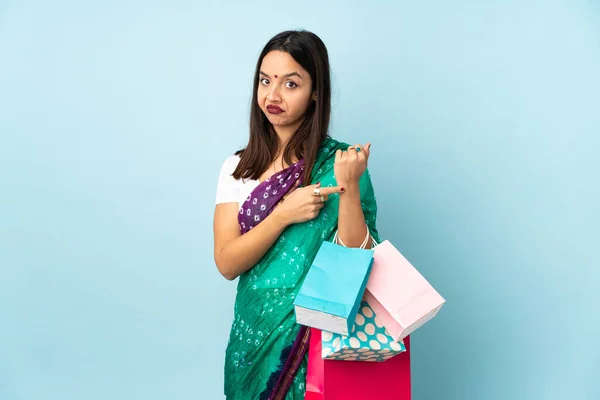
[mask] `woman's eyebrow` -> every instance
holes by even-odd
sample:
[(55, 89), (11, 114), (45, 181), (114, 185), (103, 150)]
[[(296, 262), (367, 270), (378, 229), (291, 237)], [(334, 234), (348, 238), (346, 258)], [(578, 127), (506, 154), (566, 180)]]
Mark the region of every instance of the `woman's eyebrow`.
[[(301, 79), (303, 79), (301, 75), (297, 72), (293, 72), (282, 76), (283, 78), (287, 78), (292, 76), (296, 76), (300, 78)], [(260, 71), (260, 74), (265, 76), (269, 78), (270, 78), (270, 76), (262, 71)]]

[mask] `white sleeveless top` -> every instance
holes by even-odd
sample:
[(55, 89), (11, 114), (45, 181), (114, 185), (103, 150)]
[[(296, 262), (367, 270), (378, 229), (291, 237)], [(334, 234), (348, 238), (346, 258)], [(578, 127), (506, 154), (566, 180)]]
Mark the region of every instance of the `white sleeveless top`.
[(233, 202), (237, 202), (240, 208), (252, 191), (260, 184), (259, 180), (241, 179), (237, 180), (232, 177), (232, 174), (240, 161), (240, 157), (236, 155), (228, 156), (222, 165), (219, 175), (216, 196), (216, 204), (228, 203)]

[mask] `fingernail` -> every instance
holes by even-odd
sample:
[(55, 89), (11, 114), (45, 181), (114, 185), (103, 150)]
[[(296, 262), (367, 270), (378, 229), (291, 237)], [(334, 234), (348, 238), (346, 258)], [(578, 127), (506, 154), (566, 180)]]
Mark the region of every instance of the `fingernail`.
[(342, 193), (345, 192), (345, 188), (343, 186), (340, 190)]
[(319, 182), (317, 182), (316, 185), (318, 186), (322, 183)]

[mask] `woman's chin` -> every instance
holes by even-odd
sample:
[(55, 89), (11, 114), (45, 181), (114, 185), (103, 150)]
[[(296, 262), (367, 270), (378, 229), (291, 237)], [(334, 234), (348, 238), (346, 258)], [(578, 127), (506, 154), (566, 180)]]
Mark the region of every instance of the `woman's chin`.
[(268, 117), (269, 122), (274, 126), (283, 127), (289, 125), (289, 124), (286, 120), (282, 118), (278, 118)]

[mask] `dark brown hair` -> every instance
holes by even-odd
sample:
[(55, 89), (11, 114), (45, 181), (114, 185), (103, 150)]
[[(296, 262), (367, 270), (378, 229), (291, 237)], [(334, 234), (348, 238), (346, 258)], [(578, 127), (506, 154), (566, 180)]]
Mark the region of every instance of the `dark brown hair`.
[(258, 59), (254, 76), (253, 92), (250, 116), (250, 132), (248, 145), (243, 149), (235, 152), (241, 159), (233, 174), (234, 179), (251, 179), (256, 180), (266, 171), (277, 155), (278, 150), (278, 137), (271, 124), (258, 105), (257, 95), (260, 67), (265, 56), (271, 51), (277, 50), (287, 52), (310, 74), (312, 81), (312, 93), (316, 93), (317, 101), (311, 101), (301, 125), (289, 140), (283, 152), (283, 159), (287, 165), (292, 165), (292, 156), (305, 159), (304, 185), (310, 184), (310, 177), (317, 154), (323, 142), (328, 136), (328, 130), (331, 108), (331, 88), (330, 69), (327, 49), (321, 39), (313, 33), (305, 30), (294, 30), (280, 33), (275, 36), (266, 44)]

